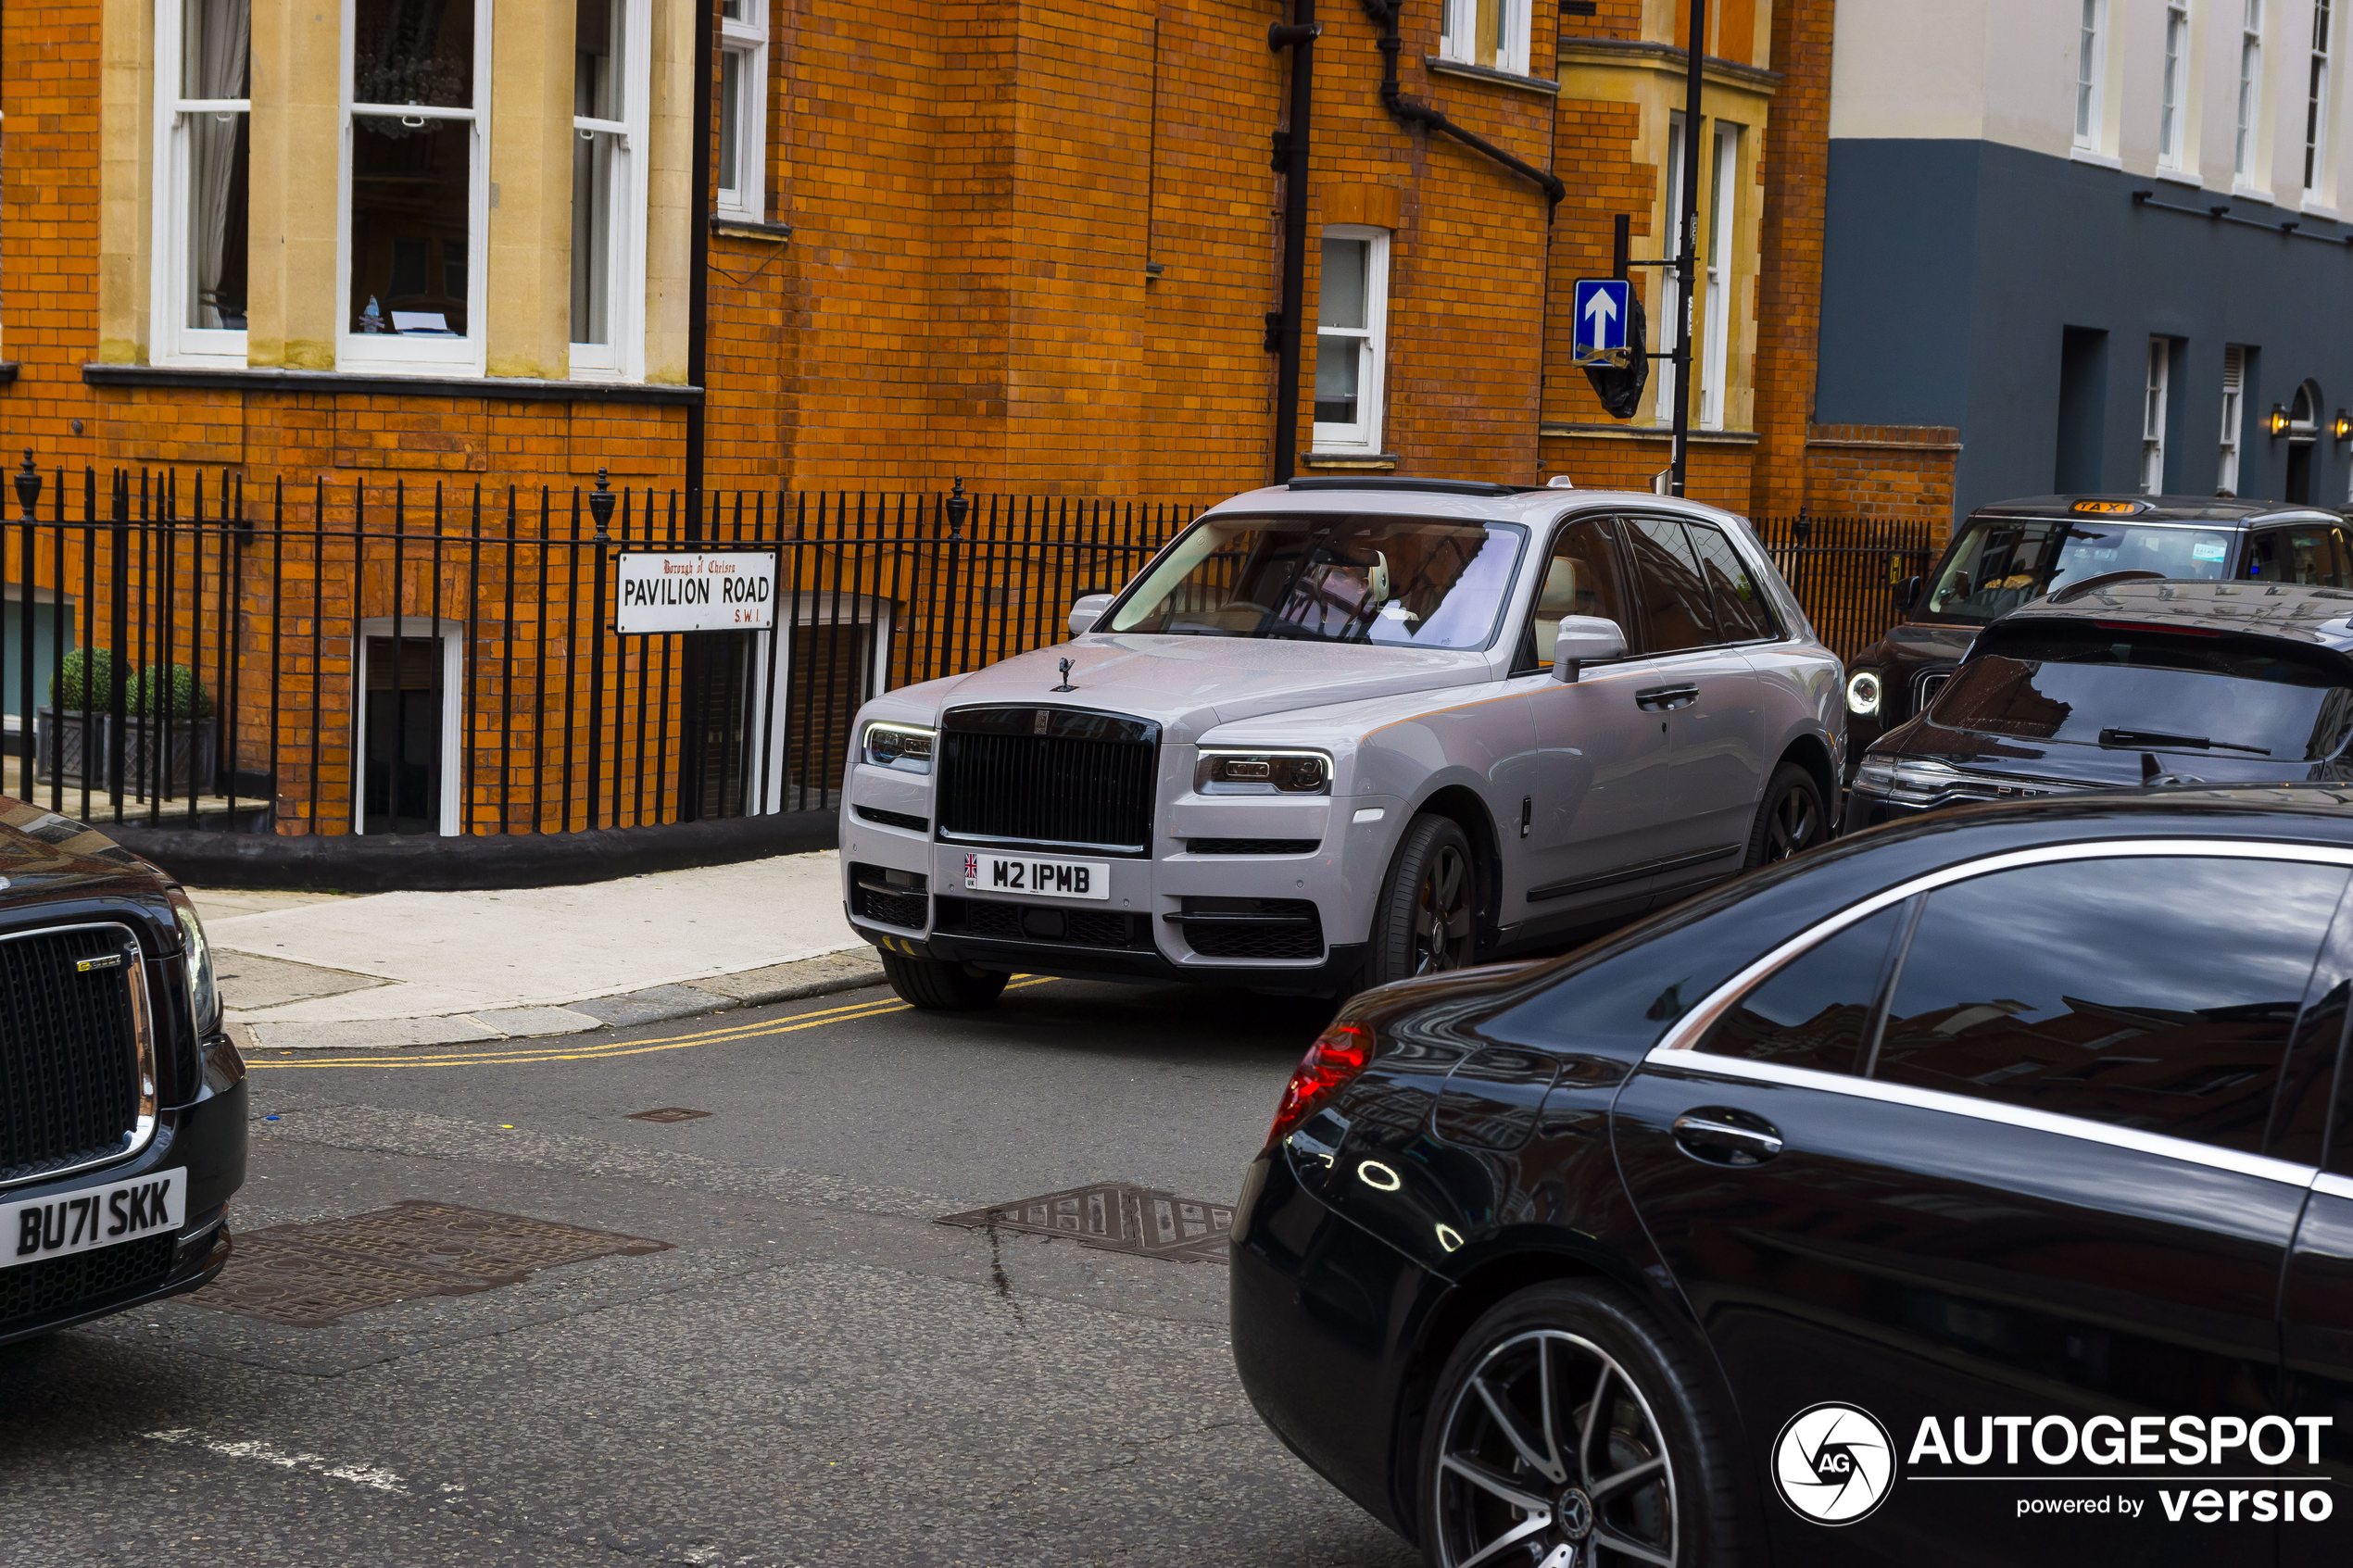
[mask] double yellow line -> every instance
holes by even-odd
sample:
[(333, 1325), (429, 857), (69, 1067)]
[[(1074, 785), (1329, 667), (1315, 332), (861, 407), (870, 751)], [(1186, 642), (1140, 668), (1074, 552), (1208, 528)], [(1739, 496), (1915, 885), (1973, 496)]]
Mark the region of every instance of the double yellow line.
[[(448, 1067), (593, 1060), (760, 1038), (910, 1010), (910, 1005), (894, 999), (843, 1006), (658, 1039), (531, 1047), (489, 1047), (460, 1052), (420, 1056), (391, 1049), (360, 1056), (327, 1056), (306, 1053), (281, 1053), (272, 1057), (248, 1057), (248, 1065), (255, 1068), (379, 1067), (384, 1068)], [(1008, 990), (1048, 983), (1050, 976), (1015, 976)]]

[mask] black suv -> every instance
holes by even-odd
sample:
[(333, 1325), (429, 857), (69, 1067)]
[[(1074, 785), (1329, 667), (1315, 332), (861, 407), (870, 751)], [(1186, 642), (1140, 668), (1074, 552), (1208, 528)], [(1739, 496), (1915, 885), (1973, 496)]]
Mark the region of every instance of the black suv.
[(1908, 579), (1895, 589), (1902, 622), (1851, 660), (1847, 684), (1849, 775), (1870, 743), (1918, 713), (1959, 662), (1981, 629), (2020, 605), (2100, 574), (2144, 570), (2172, 579), (2280, 581), (2353, 589), (2353, 537), (2343, 516), (2317, 508), (2270, 502), (2171, 496), (2053, 495), (2004, 502), (1974, 512), (1960, 525), (1934, 570), (1925, 578)]
[(2353, 591), (2277, 583), (2093, 579), (2021, 608), (1985, 629), (1920, 715), (1883, 735), (1862, 759), (1846, 797), (1845, 826), (1850, 831), (1941, 806), (2091, 788), (2156, 784), (2353, 782)]
[(245, 1066), (222, 1030), (220, 1003), (201, 924), (185, 893), (157, 868), (78, 822), (0, 797), (0, 1345), (202, 1286), (218, 1274), (231, 1255), (225, 1207), (245, 1177), (247, 1144)]

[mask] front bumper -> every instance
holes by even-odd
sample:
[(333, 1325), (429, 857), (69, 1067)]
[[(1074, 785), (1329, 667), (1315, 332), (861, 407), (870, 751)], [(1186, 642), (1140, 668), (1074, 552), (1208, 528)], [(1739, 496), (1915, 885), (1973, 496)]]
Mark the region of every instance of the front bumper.
[(6, 1200), (60, 1198), (153, 1172), (186, 1169), (185, 1223), (176, 1236), (160, 1236), (0, 1270), (0, 1344), (24, 1339), (200, 1287), (220, 1273), (233, 1247), (226, 1220), (227, 1204), (245, 1179), (247, 1151), (247, 1093), (241, 1065), (224, 1038), (209, 1051), (205, 1092), (191, 1104), (159, 1111), (154, 1140), (132, 1159), (50, 1182), (5, 1188)]
[(1407, 815), (1403, 800), (1365, 796), (1239, 802), (1192, 796), (1189, 752), (1164, 764), (1166, 797), (1156, 806), (1153, 853), (1148, 857), (1047, 846), (1005, 846), (1001, 853), (1107, 864), (1102, 898), (1010, 894), (967, 884), (967, 857), (996, 850), (935, 837), (928, 795), (908, 778), (853, 764), (840, 831), (846, 915), (860, 936), (886, 950), (1006, 971), (1157, 983), (1194, 982), (1245, 985), (1265, 991), (1327, 995), (1347, 990), (1364, 960), (1379, 882)]

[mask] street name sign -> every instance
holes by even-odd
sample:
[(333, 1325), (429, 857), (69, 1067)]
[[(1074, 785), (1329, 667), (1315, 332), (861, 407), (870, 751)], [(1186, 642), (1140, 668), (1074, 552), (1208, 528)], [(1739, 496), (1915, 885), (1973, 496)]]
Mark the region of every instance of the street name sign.
[(767, 551), (623, 551), (613, 557), (617, 570), (615, 630), (624, 634), (773, 628), (774, 621), (774, 555)]
[(1629, 282), (1621, 279), (1579, 279), (1573, 287), (1574, 342), (1573, 360), (1577, 365), (1622, 364), (1627, 348), (1629, 318)]

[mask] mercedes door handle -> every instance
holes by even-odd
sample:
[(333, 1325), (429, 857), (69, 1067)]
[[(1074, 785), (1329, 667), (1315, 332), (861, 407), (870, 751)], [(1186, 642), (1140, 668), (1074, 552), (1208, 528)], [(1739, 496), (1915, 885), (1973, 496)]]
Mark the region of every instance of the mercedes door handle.
[(1634, 695), (1639, 708), (1648, 711), (1670, 711), (1696, 702), (1700, 691), (1695, 684), (1651, 688), (1639, 691)]
[(1760, 1119), (1723, 1108), (1701, 1108), (1676, 1117), (1671, 1129), (1678, 1147), (1692, 1157), (1709, 1163), (1742, 1167), (1756, 1165), (1780, 1154), (1785, 1147), (1776, 1128)]

